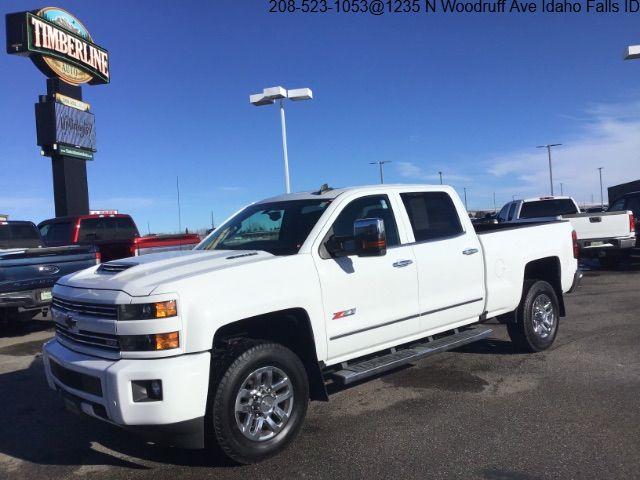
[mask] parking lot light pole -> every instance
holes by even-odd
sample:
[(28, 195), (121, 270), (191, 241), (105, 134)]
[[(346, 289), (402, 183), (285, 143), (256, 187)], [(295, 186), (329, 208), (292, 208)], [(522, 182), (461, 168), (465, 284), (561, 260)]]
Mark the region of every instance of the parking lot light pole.
[(273, 104), (279, 99), (283, 154), (284, 159), (285, 189), (286, 193), (291, 193), (288, 156), (286, 125), (284, 102), (287, 99), (295, 101), (305, 100), (309, 100), (313, 98), (313, 94), (310, 88), (304, 88), (287, 90), (280, 86), (277, 87), (265, 88), (262, 93), (250, 95), (250, 103), (256, 106), (260, 106)]
[(442, 171), (440, 171), (438, 172), (439, 176), (440, 183), (442, 186), (443, 182)]
[(601, 208), (604, 209), (603, 192), (602, 173), (603, 167), (598, 167), (599, 175), (600, 186), (601, 204)]
[(564, 183), (560, 182), (560, 194), (562, 197), (563, 193), (563, 184)]
[(381, 184), (384, 184), (383, 165), (387, 163), (393, 163), (390, 161), (377, 161), (373, 162), (370, 162), (371, 165), (375, 165), (375, 164), (379, 165), (379, 169), (380, 181)]
[(548, 153), (549, 172), (550, 180), (550, 191), (552, 197), (554, 194), (553, 181), (552, 168), (551, 151), (551, 147), (563, 145), (559, 143), (557, 144), (550, 144), (537, 146), (536, 148), (546, 148)]
[(465, 208), (468, 212), (467, 197), (467, 187), (463, 187), (464, 194), (464, 198)]

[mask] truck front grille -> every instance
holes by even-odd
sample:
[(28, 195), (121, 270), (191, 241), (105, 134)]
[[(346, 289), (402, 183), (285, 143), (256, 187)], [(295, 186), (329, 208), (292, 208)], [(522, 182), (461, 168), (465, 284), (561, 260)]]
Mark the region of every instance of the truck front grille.
[(57, 336), (69, 342), (93, 348), (101, 349), (116, 352), (120, 352), (120, 344), (117, 336), (115, 335), (79, 330), (75, 332), (72, 331), (60, 324), (56, 323), (55, 327)]
[(108, 319), (117, 319), (118, 314), (116, 305), (114, 305), (71, 301), (55, 296), (54, 296), (52, 300), (53, 307), (63, 312), (67, 312), (78, 313), (82, 315)]

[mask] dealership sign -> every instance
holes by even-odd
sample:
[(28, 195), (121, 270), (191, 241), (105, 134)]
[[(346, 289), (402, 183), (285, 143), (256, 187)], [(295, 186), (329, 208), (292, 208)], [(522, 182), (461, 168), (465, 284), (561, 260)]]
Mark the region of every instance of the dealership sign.
[(36, 11), (7, 14), (6, 18), (7, 32), (7, 53), (29, 56), (37, 67), (50, 78), (59, 78), (73, 85), (79, 85), (84, 83), (97, 84), (105, 84), (110, 82), (109, 57), (107, 50), (95, 44), (85, 26), (75, 17), (65, 10), (55, 7), (47, 7)]

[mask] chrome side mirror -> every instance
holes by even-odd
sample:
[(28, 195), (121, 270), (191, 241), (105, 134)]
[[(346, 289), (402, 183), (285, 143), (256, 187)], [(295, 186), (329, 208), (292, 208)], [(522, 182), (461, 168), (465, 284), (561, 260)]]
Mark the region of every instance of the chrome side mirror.
[(378, 218), (366, 218), (364, 219), (358, 219), (354, 221), (353, 232), (356, 249), (355, 253), (359, 256), (381, 256), (385, 255), (387, 246), (385, 229), (383, 220)]

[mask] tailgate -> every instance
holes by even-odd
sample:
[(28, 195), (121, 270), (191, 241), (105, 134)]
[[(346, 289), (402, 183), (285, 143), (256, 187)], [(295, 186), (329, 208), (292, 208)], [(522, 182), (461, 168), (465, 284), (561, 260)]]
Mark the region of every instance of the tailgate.
[(578, 240), (593, 239), (607, 239), (633, 236), (633, 231), (631, 233), (629, 216), (631, 212), (599, 212), (597, 213), (566, 215), (562, 218), (569, 220), (571, 224), (576, 232)]
[(94, 249), (90, 247), (74, 246), (66, 247), (38, 248), (4, 253), (0, 253), (0, 292), (17, 291), (51, 287), (57, 280), (63, 276), (95, 265), (96, 261)]

